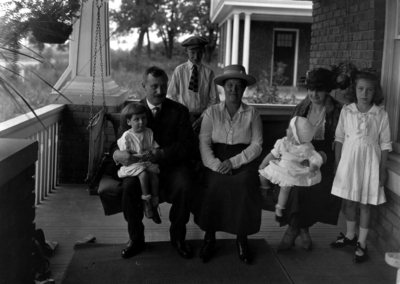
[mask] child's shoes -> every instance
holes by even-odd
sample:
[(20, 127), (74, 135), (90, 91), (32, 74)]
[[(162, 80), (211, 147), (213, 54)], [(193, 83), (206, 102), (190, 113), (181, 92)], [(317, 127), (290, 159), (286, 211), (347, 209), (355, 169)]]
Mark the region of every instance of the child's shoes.
[(269, 186), (260, 186), (259, 188), (261, 192), (261, 194), (263, 198), (263, 199), (267, 199), (268, 195), (268, 190), (272, 187), (268, 185)]
[(158, 204), (157, 206), (153, 206), (153, 215), (152, 219), (156, 224), (160, 224), (162, 223), (159, 212), (160, 210)]
[(348, 245), (352, 246), (356, 246), (358, 239), (356, 234), (352, 240), (348, 239), (341, 231), (339, 238), (338, 236), (336, 241), (330, 243), (329, 245), (334, 248), (341, 248)]
[(144, 213), (146, 217), (150, 219), (153, 218), (154, 214), (153, 209), (150, 203), (151, 202), (147, 200), (143, 200), (142, 204)]
[(283, 212), (282, 212), (285, 208), (281, 206), (278, 204), (276, 204), (275, 207), (276, 208), (275, 213), (275, 218), (276, 222), (279, 222), (280, 223), (284, 221)]
[[(357, 263), (361, 263), (367, 259), (368, 257), (368, 253), (367, 244), (364, 249), (363, 247), (362, 249), (360, 242), (357, 242), (357, 245), (355, 254), (353, 260), (353, 262)], [(362, 255), (358, 255), (361, 253), (362, 253)], [(359, 252), (359, 254), (356, 253)]]

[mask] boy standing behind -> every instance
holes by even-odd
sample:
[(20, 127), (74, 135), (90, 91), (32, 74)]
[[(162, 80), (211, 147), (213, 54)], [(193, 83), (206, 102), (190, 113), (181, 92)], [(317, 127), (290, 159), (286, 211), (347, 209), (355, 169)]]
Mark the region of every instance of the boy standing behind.
[(184, 105), (189, 109), (192, 126), (195, 131), (198, 132), (200, 128), (202, 120), (202, 113), (210, 106), (219, 103), (219, 97), (217, 87), (213, 82), (214, 74), (210, 68), (201, 63), (204, 53), (204, 47), (208, 44), (208, 40), (200, 36), (191, 36), (182, 42), (181, 46), (185, 47), (188, 57), (188, 61), (178, 66), (175, 70), (168, 88), (167, 97)]

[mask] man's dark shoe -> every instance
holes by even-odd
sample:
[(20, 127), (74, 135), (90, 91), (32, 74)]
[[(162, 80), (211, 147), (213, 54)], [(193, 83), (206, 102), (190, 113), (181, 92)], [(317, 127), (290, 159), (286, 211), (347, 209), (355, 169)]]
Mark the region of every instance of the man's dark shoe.
[(145, 248), (145, 243), (144, 241), (132, 240), (130, 239), (127, 244), (125, 248), (121, 251), (121, 257), (124, 258), (129, 258), (134, 256), (138, 254), (144, 250)]
[(244, 242), (236, 241), (237, 248), (239, 257), (240, 260), (246, 264), (250, 264), (251, 262), (251, 257), (247, 242)]
[(171, 245), (176, 248), (179, 255), (184, 258), (187, 259), (191, 258), (192, 254), (190, 248), (185, 242), (186, 241), (171, 241)]
[(211, 259), (215, 252), (215, 241), (207, 240), (205, 240), (203, 245), (200, 251), (199, 255), (202, 262), (205, 263), (209, 261)]

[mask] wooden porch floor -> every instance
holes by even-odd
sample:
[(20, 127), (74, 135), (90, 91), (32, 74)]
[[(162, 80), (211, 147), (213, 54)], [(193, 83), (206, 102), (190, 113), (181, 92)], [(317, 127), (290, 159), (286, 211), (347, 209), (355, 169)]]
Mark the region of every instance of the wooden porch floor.
[[(313, 239), (313, 251), (305, 251), (299, 244), (287, 252), (277, 252), (277, 247), (286, 227), (280, 228), (274, 220), (274, 214), (264, 210), (261, 231), (250, 238), (264, 238), (273, 249), (292, 283), (299, 284), (328, 283), (355, 284), (359, 283), (368, 284), (392, 284), (396, 283), (396, 270), (385, 263), (383, 254), (379, 252), (370, 244), (368, 245), (370, 258), (364, 264), (356, 264), (352, 262), (353, 252), (352, 247), (338, 250), (331, 249), (328, 244), (335, 239), (339, 232), (345, 232), (345, 220), (343, 214), (341, 214), (338, 226), (331, 226), (318, 223), (309, 230)], [(89, 196), (85, 185), (64, 185), (56, 188), (36, 209), (36, 228), (43, 228), (47, 240), (58, 242), (58, 246), (50, 259), (51, 265), (51, 278), (60, 284), (68, 264), (72, 257), (74, 244), (79, 240), (90, 234), (96, 236), (96, 243), (120, 243), (122, 250), (128, 239), (127, 226), (122, 214), (105, 217), (99, 196)], [(151, 220), (144, 219), (146, 229), (146, 241), (169, 241), (169, 225), (168, 214), (170, 205), (162, 203), (161, 210), (163, 223), (159, 225), (154, 224)], [(194, 223), (192, 217), (187, 227), (187, 239), (203, 239), (203, 233)], [(231, 234), (218, 233), (216, 238), (235, 238)], [(199, 265), (211, 265), (213, 263), (203, 264), (202, 264), (196, 255), (191, 261), (198, 261)]]

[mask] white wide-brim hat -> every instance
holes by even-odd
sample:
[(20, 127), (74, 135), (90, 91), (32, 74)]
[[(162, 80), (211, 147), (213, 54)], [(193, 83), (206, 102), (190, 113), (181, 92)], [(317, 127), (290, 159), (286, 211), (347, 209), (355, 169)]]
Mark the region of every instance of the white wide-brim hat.
[(241, 65), (229, 65), (224, 68), (223, 74), (219, 75), (214, 78), (214, 83), (218, 85), (223, 86), (224, 81), (228, 79), (241, 79), (246, 81), (247, 82), (247, 86), (250, 86), (256, 83), (256, 79), (252, 76), (251, 75), (247, 75), (246, 72), (245, 68)]

